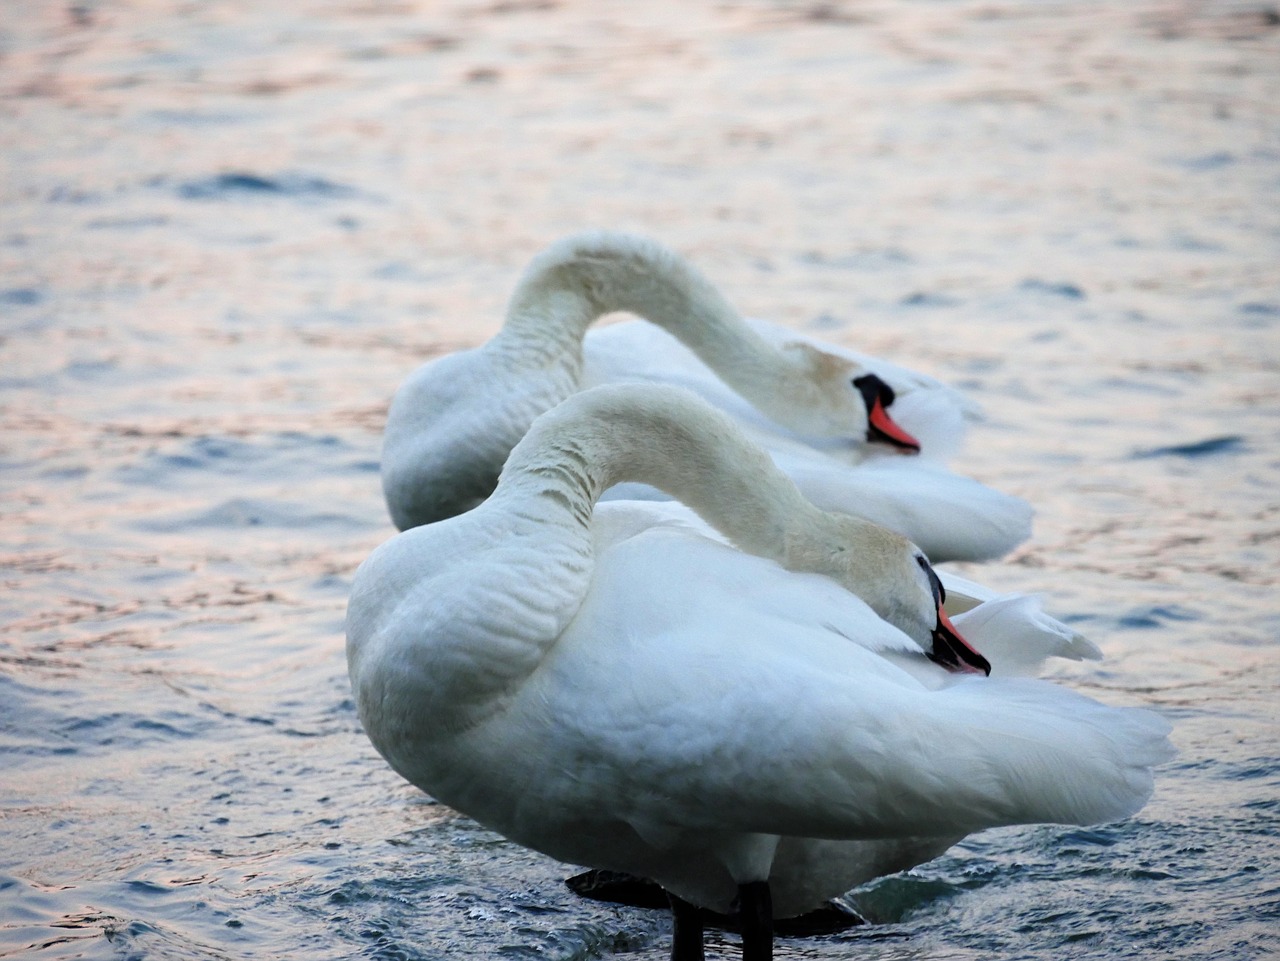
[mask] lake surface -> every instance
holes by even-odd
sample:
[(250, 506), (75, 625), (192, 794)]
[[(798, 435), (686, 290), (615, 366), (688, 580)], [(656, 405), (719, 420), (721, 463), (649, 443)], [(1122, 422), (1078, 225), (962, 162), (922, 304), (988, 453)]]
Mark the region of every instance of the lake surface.
[[(12, 0), (0, 7), (0, 565), (0, 958), (665, 958), (669, 923), (662, 913), (583, 902), (562, 886), (571, 870), (507, 843), (399, 781), (361, 735), (346, 678), (341, 620), (354, 566), (391, 532), (376, 474), (381, 420), (394, 385), (423, 359), (488, 338), (523, 263), (561, 234), (593, 225), (643, 230), (689, 255), (742, 309), (929, 372), (965, 389), (986, 411), (956, 466), (1037, 506), (1035, 537), (1005, 561), (963, 571), (1003, 590), (1035, 591), (1107, 652), (1103, 663), (1055, 668), (1060, 681), (1112, 703), (1150, 706), (1174, 721), (1179, 757), (1161, 769), (1154, 801), (1132, 821), (1087, 829), (1036, 827), (985, 832), (924, 867), (853, 893), (872, 925), (818, 938), (780, 940), (779, 958), (1259, 958), (1280, 956), (1280, 20), (1267, 3), (753, 2), (244, 2), (52, 3)], [(709, 956), (736, 957), (732, 935), (712, 935)]]

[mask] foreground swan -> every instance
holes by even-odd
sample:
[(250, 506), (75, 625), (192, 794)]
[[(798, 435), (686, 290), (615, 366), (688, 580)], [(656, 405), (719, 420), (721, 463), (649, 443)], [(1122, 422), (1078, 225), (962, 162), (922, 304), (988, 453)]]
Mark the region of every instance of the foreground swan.
[[(561, 860), (655, 879), (672, 895), (677, 921), (674, 958), (701, 958), (701, 936), (687, 904), (742, 913), (745, 959), (770, 957), (771, 917), (797, 914), (867, 878), (929, 858), (970, 831), (1023, 822), (1089, 823), (1123, 817), (1140, 808), (1152, 789), (1151, 766), (1166, 756), (1165, 723), (1143, 711), (1110, 708), (1042, 681), (982, 676), (987, 664), (949, 625), (931, 567), (909, 542), (860, 519), (820, 512), (727, 419), (681, 391), (631, 385), (582, 392), (539, 419), (515, 449), (491, 498), (467, 514), (399, 534), (375, 550), (355, 575), (347, 622), (348, 665), (360, 717), (371, 740), (396, 771), (440, 800), (512, 839)], [(734, 548), (675, 518), (655, 525), (650, 504), (595, 505), (602, 490), (621, 479), (654, 484), (687, 504), (734, 543)]]
[[(486, 345), (439, 358), (414, 371), (397, 391), (389, 411), (381, 458), (383, 488), (393, 521), (400, 530), (459, 514), (489, 496), (505, 458), (536, 416), (585, 386), (626, 379), (671, 379), (729, 406), (817, 505), (870, 518), (913, 539), (936, 560), (988, 558), (1001, 555), (1029, 536), (1031, 511), (1025, 503), (946, 470), (938, 458), (956, 445), (963, 428), (964, 404), (960, 396), (930, 378), (763, 325), (745, 323), (717, 291), (675, 252), (642, 237), (603, 232), (574, 235), (552, 246), (530, 264), (511, 299), (503, 329)], [(587, 332), (597, 318), (624, 309), (653, 322)], [(916, 435), (925, 439), (924, 457), (901, 457), (891, 451), (916, 449)], [(644, 333), (665, 339), (674, 352)]]

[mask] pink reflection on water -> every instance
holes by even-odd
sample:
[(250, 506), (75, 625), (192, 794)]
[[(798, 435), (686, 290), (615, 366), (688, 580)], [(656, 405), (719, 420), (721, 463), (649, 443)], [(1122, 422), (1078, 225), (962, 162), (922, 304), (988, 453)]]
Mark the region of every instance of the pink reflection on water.
[[(372, 864), (392, 878), (441, 862), (460, 876), (559, 884), (552, 868), (475, 835), (458, 845), (447, 812), (421, 806), (371, 754), (346, 709), (341, 624), (349, 573), (390, 530), (377, 486), (377, 444), (390, 391), (420, 361), (491, 337), (521, 266), (555, 237), (590, 225), (644, 230), (687, 254), (744, 310), (912, 365), (963, 387), (986, 407), (959, 467), (1038, 506), (1036, 537), (1005, 562), (970, 572), (994, 584), (1047, 593), (1053, 612), (1081, 616), (1109, 659), (1073, 682), (1178, 710), (1185, 754), (1205, 766), (1274, 752), (1274, 612), (1280, 508), (1275, 492), (1277, 266), (1274, 120), (1280, 35), (1262, 5), (1162, 3), (573, 4), (523, 3), (182, 4), (164, 1), (109, 5), (6, 4), (0, 92), (0, 323), (4, 333), (0, 413), (0, 679), (24, 726), (5, 733), (4, 845), (41, 924), (28, 941), (127, 931), (136, 917), (221, 945), (236, 905), (253, 907), (256, 945), (298, 947), (301, 921), (269, 914), (268, 899), (303, 898), (307, 922), (339, 912), (326, 871), (350, 883)], [(1192, 772), (1166, 778), (1150, 814), (1167, 831), (1185, 810), (1235, 818), (1262, 781), (1208, 781)], [(425, 896), (414, 907), (444, 930), (474, 932), (478, 925)], [(1149, 453), (1233, 435), (1242, 441), (1212, 456)], [(120, 880), (155, 884), (121, 908)]]

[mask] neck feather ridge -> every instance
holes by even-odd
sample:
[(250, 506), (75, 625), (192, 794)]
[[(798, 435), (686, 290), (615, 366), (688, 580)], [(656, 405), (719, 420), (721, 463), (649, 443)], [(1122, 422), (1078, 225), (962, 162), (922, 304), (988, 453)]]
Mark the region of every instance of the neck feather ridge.
[(528, 352), (534, 362), (556, 351), (570, 350), (578, 354), (588, 327), (601, 317), (616, 311), (628, 311), (666, 330), (693, 351), (733, 389), (769, 415), (786, 423), (787, 416), (774, 399), (805, 392), (807, 375), (796, 362), (757, 334), (710, 282), (672, 250), (644, 237), (608, 232), (591, 232), (572, 236), (555, 244), (531, 262), (509, 303), (505, 325), (497, 341)]
[(607, 487), (627, 480), (656, 486), (694, 510), (744, 551), (786, 563), (796, 542), (812, 540), (810, 532), (821, 528), (824, 514), (808, 502), (762, 451), (747, 440), (730, 420), (683, 390), (629, 384), (625, 387), (603, 387), (577, 394), (538, 420), (509, 457), (492, 500), (527, 517), (538, 515), (578, 529), (585, 538), (595, 503)]

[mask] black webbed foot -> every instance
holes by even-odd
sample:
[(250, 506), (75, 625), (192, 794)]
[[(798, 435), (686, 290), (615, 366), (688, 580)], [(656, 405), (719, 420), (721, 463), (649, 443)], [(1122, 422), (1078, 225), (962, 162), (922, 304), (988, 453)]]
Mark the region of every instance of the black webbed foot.
[[(655, 882), (621, 872), (591, 870), (567, 879), (565, 883), (575, 894), (588, 899), (648, 909), (665, 910), (670, 906), (666, 892)], [(782, 937), (796, 938), (817, 937), (837, 933), (868, 922), (843, 901), (835, 900), (802, 915), (774, 921), (775, 935)], [(699, 909), (706, 927), (736, 932), (740, 931), (739, 919), (733, 915)]]

